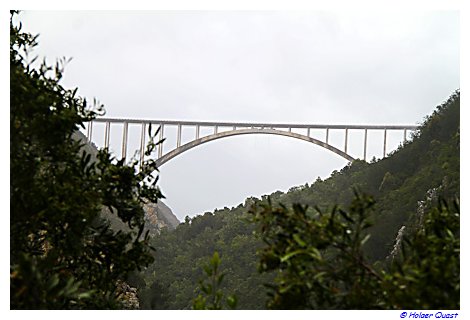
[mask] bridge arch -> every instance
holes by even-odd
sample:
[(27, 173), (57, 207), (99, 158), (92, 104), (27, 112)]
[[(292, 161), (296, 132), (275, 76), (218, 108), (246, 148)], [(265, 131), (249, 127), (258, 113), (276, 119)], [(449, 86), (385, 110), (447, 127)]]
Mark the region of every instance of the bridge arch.
[(294, 138), (306, 141), (320, 146), (339, 155), (350, 162), (356, 159), (345, 152), (338, 149), (331, 145), (311, 137), (304, 135), (288, 131), (285, 131), (267, 128), (249, 128), (247, 129), (240, 129), (220, 132), (199, 138), (178, 147), (159, 158), (156, 161), (158, 167), (179, 155), (195, 147), (208, 142), (226, 137), (247, 134), (269, 134), (285, 136)]

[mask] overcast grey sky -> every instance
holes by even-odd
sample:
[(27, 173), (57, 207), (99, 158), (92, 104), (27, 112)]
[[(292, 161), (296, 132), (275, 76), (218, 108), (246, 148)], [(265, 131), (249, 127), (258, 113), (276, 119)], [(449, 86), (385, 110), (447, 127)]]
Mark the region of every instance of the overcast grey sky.
[[(417, 124), (459, 86), (459, 13), (455, 11), (399, 12), (265, 12), (231, 11), (207, 12), (198, 11), (152, 12), (88, 12), (84, 11), (52, 12), (25, 11), (19, 16), (26, 30), (40, 34), (39, 47), (35, 52), (52, 62), (62, 56), (74, 58), (66, 67), (63, 85), (70, 88), (78, 87), (81, 95), (91, 99), (95, 97), (105, 105), (108, 117), (143, 118), (147, 119), (342, 124)], [(219, 208), (236, 206), (249, 196), (259, 196), (314, 181), (318, 176), (323, 178), (347, 164), (346, 160), (318, 146), (294, 139), (268, 135), (250, 135), (221, 139), (195, 148), (162, 165), (160, 185), (169, 205), (179, 219)], [(381, 155), (381, 134), (370, 133), (368, 158)], [(362, 135), (350, 132), (351, 153), (359, 158), (362, 154)], [(398, 145), (403, 133), (390, 134), (389, 152)], [(332, 142), (341, 148), (343, 137), (339, 132), (331, 135)], [(189, 139), (189, 131), (183, 133), (183, 139)], [(167, 145), (175, 142), (169, 135)]]

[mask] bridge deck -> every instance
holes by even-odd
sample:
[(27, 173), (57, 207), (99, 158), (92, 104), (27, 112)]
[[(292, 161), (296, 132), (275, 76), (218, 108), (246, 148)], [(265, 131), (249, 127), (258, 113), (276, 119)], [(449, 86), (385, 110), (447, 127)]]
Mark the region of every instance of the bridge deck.
[(138, 124), (147, 123), (145, 124), (168, 125), (199, 126), (207, 126), (214, 127), (212, 126), (227, 127), (252, 127), (275, 128), (302, 128), (309, 129), (307, 128), (316, 129), (367, 129), (372, 130), (374, 129), (381, 130), (385, 129), (390, 130), (416, 130), (418, 126), (416, 125), (366, 125), (368, 124), (360, 125), (330, 124), (305, 124), (283, 123), (258, 123), (236, 122), (222, 122), (200, 121), (189, 121), (167, 120), (141, 119), (108, 118), (98, 118), (93, 120), (93, 122), (125, 123), (123, 122)]

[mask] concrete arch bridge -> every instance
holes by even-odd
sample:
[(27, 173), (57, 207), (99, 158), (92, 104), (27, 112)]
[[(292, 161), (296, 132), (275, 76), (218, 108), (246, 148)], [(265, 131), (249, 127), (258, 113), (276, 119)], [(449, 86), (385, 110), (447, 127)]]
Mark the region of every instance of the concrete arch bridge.
[[(403, 142), (407, 140), (407, 134), (416, 130), (417, 125), (341, 125), (266, 123), (207, 122), (199, 121), (177, 121), (109, 118), (98, 118), (88, 123), (86, 134), (88, 140), (93, 142), (93, 127), (95, 123), (104, 123), (104, 147), (110, 147), (111, 124), (122, 126), (122, 135), (120, 140), (122, 157), (126, 158), (128, 152), (129, 136), (129, 125), (137, 125), (141, 126), (139, 142), (140, 148), (139, 153), (141, 163), (144, 159), (144, 154), (146, 143), (146, 131), (150, 124), (155, 128), (160, 127), (159, 138), (164, 139), (167, 127), (177, 127), (176, 140), (176, 147), (164, 153), (162, 144), (158, 145), (157, 156), (157, 165), (160, 166), (179, 155), (195, 147), (211, 141), (237, 135), (258, 134), (267, 134), (284, 136), (306, 141), (324, 148), (344, 158), (350, 162), (355, 159), (348, 151), (349, 140), (348, 135), (350, 130), (363, 131), (363, 159), (366, 160), (368, 141), (368, 132), (372, 130), (378, 130), (383, 132), (383, 157), (386, 157), (387, 139), (387, 132), (393, 130), (403, 131)], [(343, 148), (336, 147), (329, 143), (330, 130), (340, 130), (344, 132), (344, 143)], [(183, 129), (188, 127), (196, 128), (194, 137), (182, 144), (182, 135)], [(325, 134), (323, 139), (311, 137), (311, 130), (323, 130)], [(209, 129), (211, 133), (201, 136), (201, 128)], [(294, 130), (303, 132), (305, 133), (294, 132)]]

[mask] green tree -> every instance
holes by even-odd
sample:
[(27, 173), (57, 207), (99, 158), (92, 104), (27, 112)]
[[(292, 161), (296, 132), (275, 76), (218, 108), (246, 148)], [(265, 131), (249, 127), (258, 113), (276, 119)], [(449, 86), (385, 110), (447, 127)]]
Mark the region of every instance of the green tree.
[(415, 229), (400, 243), (400, 257), (393, 259), (391, 265), (373, 265), (366, 259), (363, 248), (369, 237), (371, 210), (374, 202), (371, 197), (357, 194), (347, 211), (334, 208), (326, 214), (317, 208), (314, 214), (305, 206), (294, 204), (291, 211), (283, 205), (275, 209), (270, 202), (252, 209), (253, 219), (259, 226), (259, 232), (266, 245), (261, 252), (259, 270), (263, 272), (280, 270), (274, 284), (270, 286), (268, 308), (283, 309), (442, 309), (460, 309), (460, 274), (459, 206), (456, 200), (451, 208), (444, 202), (426, 212), (423, 223), (418, 223)]
[[(223, 299), (224, 293), (220, 288), (225, 275), (220, 272), (220, 265), (221, 261), (217, 251), (214, 253), (208, 265), (204, 266), (204, 270), (208, 279), (200, 280), (200, 287), (201, 293), (193, 300), (193, 309), (200, 310), (219, 310), (223, 309)], [(226, 304), (229, 309), (235, 309), (237, 302), (236, 296), (231, 295), (226, 298)]]
[[(117, 160), (106, 150), (99, 151), (96, 162), (91, 160), (92, 156), (84, 151), (83, 143), (74, 137), (79, 128), (103, 110), (96, 102), (91, 109), (85, 99), (77, 96), (77, 90), (64, 89), (60, 83), (63, 71), (64, 60), (58, 61), (55, 66), (49, 66), (44, 62), (37, 68), (32, 67), (33, 61), (28, 61), (29, 53), (37, 44), (37, 36), (22, 32), (21, 25), (14, 22), (17, 12), (12, 12), (10, 22), (10, 213), (10, 308), (15, 309), (120, 308), (116, 293), (116, 280), (125, 280), (128, 273), (149, 264), (153, 259), (149, 252), (148, 235), (143, 235), (144, 215), (142, 204), (145, 200), (155, 202), (162, 196), (156, 184), (158, 178), (154, 161), (146, 161), (137, 172), (138, 161), (134, 159), (124, 166), (124, 159)], [(108, 210), (128, 226), (129, 231), (113, 231), (101, 217), (103, 210)], [(156, 135), (152, 135), (146, 152), (150, 153), (155, 147), (153, 139)]]

